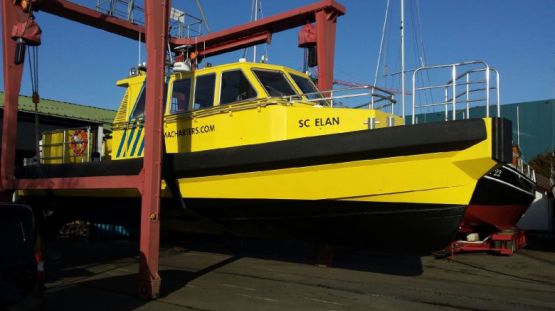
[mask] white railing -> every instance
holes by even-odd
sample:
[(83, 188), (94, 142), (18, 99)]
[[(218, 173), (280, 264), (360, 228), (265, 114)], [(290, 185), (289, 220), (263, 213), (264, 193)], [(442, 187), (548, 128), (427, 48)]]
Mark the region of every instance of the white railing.
[[(91, 162), (94, 149), (93, 151), (91, 136), (92, 131), (91, 127), (80, 127), (82, 128), (67, 129), (63, 129), (46, 132), (43, 132), (43, 136), (40, 157), (40, 163), (52, 162), (54, 160), (61, 160), (61, 163), (65, 163), (72, 162), (68, 159), (74, 158), (74, 162)], [(74, 132), (77, 130), (85, 130), (87, 137), (83, 140), (75, 141), (68, 132)], [(80, 154), (70, 153), (71, 145), (76, 144), (86, 144), (85, 150)], [(57, 155), (45, 157), (44, 153), (53, 154)], [(47, 143), (47, 141), (55, 141), (53, 142)], [(50, 136), (50, 140), (46, 138)], [(56, 135), (62, 136), (60, 138)]]
[(513, 154), (513, 158), (514, 157), (516, 161), (511, 164), (519, 171), (527, 177), (536, 182), (536, 178), (534, 169), (528, 164), (518, 155)]
[[(137, 4), (137, 0), (97, 0), (95, 10), (104, 14), (128, 21), (134, 24), (144, 26), (145, 24), (145, 9)], [(203, 20), (199, 18), (183, 12), (178, 21), (174, 18), (170, 20), (170, 27), (169, 31), (172, 37), (181, 38), (190, 38), (202, 36), (202, 26)], [(69, 0), (72, 2), (87, 6), (80, 3), (84, 0)]]
[[(349, 108), (356, 109), (363, 108), (383, 110), (383, 109), (390, 108), (392, 114), (395, 114), (395, 109), (396, 101), (393, 93), (376, 87), (366, 86), (361, 87), (355, 87), (307, 93), (300, 95), (285, 96), (284, 98), (290, 103), (318, 103), (318, 104), (332, 107), (337, 106), (344, 108)], [(366, 98), (368, 99), (362, 104), (359, 103), (352, 107), (342, 102), (344, 101), (359, 98)], [(304, 96), (308, 99), (302, 99), (301, 96)]]
[[(497, 70), (490, 67), (485, 61), (471, 61), (458, 63), (441, 65), (420, 67), (413, 72), (412, 82), (413, 86), (412, 91), (412, 124), (417, 123), (417, 113), (426, 113), (421, 110), (437, 107), (442, 107), (445, 114), (445, 120), (469, 119), (471, 105), (485, 104), (486, 110), (486, 117), (490, 117), (490, 106), (495, 106), (497, 113), (496, 117), (500, 117), (500, 101), (499, 74)], [(448, 73), (449, 79), (447, 83), (436, 84), (434, 79), (430, 79), (430, 72), (435, 79), (436, 78), (433, 74), (439, 72)], [(425, 86), (423, 82), (418, 84), (419, 77), (422, 82), (423, 80), (434, 81)], [(434, 93), (444, 99), (436, 102), (433, 98)], [(492, 100), (491, 92), (495, 91), (495, 101)], [(420, 103), (421, 99), (423, 94), (426, 102), (427, 103)], [(428, 93), (433, 102), (428, 104)], [(493, 72), (495, 79), (490, 79)], [(463, 117), (456, 117), (462, 113)]]

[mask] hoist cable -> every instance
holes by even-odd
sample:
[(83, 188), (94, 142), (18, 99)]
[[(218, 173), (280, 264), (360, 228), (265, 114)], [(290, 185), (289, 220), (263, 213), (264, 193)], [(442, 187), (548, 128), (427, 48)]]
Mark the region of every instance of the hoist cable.
[(35, 112), (34, 110), (35, 128), (35, 132), (37, 165), (40, 165), (40, 131), (38, 109), (38, 104), (40, 100), (39, 93), (38, 65), (38, 46), (28, 46), (28, 53), (30, 74), (31, 82), (32, 96), (32, 100), (34, 104)]

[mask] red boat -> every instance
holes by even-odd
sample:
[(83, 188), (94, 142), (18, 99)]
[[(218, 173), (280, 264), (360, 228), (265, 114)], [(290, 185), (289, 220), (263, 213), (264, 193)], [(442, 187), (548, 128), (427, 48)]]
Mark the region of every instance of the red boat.
[(517, 223), (533, 201), (535, 197), (535, 183), (533, 176), (529, 176), (513, 165), (505, 165), (480, 179), (464, 217), (459, 233), (469, 233), (485, 231), (500, 231), (514, 229)]
[(453, 252), (464, 251), (475, 251), (490, 250), (499, 252), (503, 254), (511, 254), (516, 250), (526, 245), (526, 238), (524, 232), (515, 227), (517, 223), (535, 199), (536, 180), (534, 171), (522, 160), (520, 148), (513, 146), (513, 162), (503, 166), (491, 172), (479, 180), (475, 191), (468, 206), (459, 230), (458, 239), (450, 247)]

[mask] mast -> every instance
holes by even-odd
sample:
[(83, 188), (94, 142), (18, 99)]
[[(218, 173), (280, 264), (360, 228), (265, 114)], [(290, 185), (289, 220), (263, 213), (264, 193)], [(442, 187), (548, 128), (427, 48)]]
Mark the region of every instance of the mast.
[(520, 119), (519, 111), (519, 107), (517, 104), (517, 144), (520, 148), (520, 122), (519, 118)]
[[(257, 21), (258, 13), (258, 0), (255, 0), (255, 5), (254, 10), (255, 8), (254, 17), (254, 21)], [(253, 51), (253, 63), (256, 63), (257, 46), (255, 45), (254, 44)]]
[(404, 43), (405, 45), (404, 36), (404, 0), (401, 0), (401, 28), (400, 26), (401, 34), (401, 85), (402, 91), (401, 89), (402, 97), (402, 114), (403, 120), (405, 117), (405, 56), (404, 51), (405, 53)]

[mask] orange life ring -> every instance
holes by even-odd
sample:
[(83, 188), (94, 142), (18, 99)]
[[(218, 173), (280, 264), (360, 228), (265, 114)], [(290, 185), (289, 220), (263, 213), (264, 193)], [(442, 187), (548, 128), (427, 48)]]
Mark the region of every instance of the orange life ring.
[(73, 152), (75, 155), (79, 155), (83, 154), (83, 153), (87, 147), (88, 141), (87, 133), (85, 130), (81, 129), (76, 129), (73, 134), (70, 141), (70, 147)]

